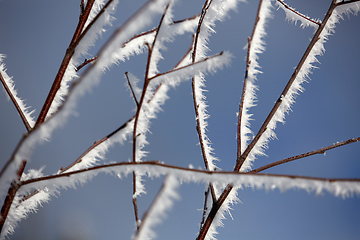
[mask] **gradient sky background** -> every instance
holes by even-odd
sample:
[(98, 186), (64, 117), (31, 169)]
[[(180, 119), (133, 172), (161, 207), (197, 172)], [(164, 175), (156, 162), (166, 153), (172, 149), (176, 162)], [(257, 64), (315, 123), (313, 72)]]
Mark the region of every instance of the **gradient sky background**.
[[(253, 167), (258, 167), (274, 161), (330, 145), (336, 142), (359, 136), (359, 117), (360, 88), (359, 67), (360, 17), (351, 15), (337, 25), (336, 32), (325, 45), (326, 54), (318, 58), (321, 63), (311, 76), (312, 80), (304, 84), (306, 90), (298, 97), (291, 113), (286, 118), (286, 124), (280, 124), (276, 130), (278, 139), (272, 140), (266, 152), (268, 156), (259, 158)], [(218, 228), (218, 239), (347, 239), (360, 239), (360, 200), (358, 196), (346, 199), (338, 198), (326, 193), (319, 196), (300, 190), (291, 190), (286, 192), (245, 189), (238, 192), (241, 203), (233, 206), (232, 217), (228, 216), (223, 228)], [(7, 73), (15, 80), (19, 96), (39, 114), (76, 26), (79, 13), (79, 1), (20, 1), (0, 0), (0, 53), (6, 54)], [(134, 231), (131, 176), (121, 179), (107, 175), (99, 175), (90, 182), (75, 189), (68, 189), (21, 222), (10, 239), (55, 239), (59, 240), (82, 239), (130, 239)], [(103, 137), (121, 125), (133, 115), (134, 104), (124, 86), (124, 72), (129, 71), (141, 79), (145, 71), (146, 53), (112, 68), (102, 78), (102, 83), (78, 101), (77, 115), (70, 118), (64, 127), (55, 131), (51, 140), (35, 149), (26, 169), (46, 166), (44, 174), (51, 174), (72, 162), (95, 141)], [(246, 52), (243, 48), (253, 28), (258, 1), (239, 3), (237, 11), (231, 11), (228, 18), (216, 26), (217, 33), (210, 38), (211, 55), (226, 49), (234, 54), (231, 66), (206, 77), (208, 109), (210, 114), (208, 135), (212, 141), (216, 156), (221, 160), (217, 165), (224, 170), (232, 170), (236, 159), (236, 117), (244, 74)], [(305, 50), (314, 31), (311, 27), (304, 29), (286, 22), (284, 11), (273, 8), (273, 16), (266, 29), (267, 51), (261, 55), (259, 60), (263, 73), (258, 76), (258, 106), (251, 110), (254, 115), (251, 127), (256, 132), (277, 99)], [(190, 164), (204, 168), (196, 132), (190, 80), (169, 91), (170, 98), (152, 124), (148, 139), (150, 143), (145, 149), (151, 151), (147, 160), (159, 160), (169, 164), (186, 167)], [(292, 174), (323, 177), (358, 178), (360, 167), (358, 142), (329, 152), (271, 169), (268, 173)], [(169, 217), (155, 229), (159, 239), (195, 239), (199, 228), (205, 185), (183, 183), (179, 189), (181, 196), (169, 213)], [(7, 101), (4, 92), (0, 98), (0, 167), (6, 162), (23, 134), (26, 130), (12, 103)], [(159, 71), (169, 70), (190, 46), (191, 38), (189, 34), (177, 38), (174, 42), (168, 44), (168, 51), (162, 54), (166, 60), (160, 62)], [(313, 18), (323, 19), (331, 0), (287, 0), (288, 4)], [(204, 0), (182, 0), (174, 8), (175, 20), (190, 17), (200, 12)], [(114, 27), (118, 26), (141, 6), (144, 0), (120, 1), (115, 16)], [(141, 217), (162, 184), (162, 179), (146, 178), (147, 194), (137, 200)], [(116, 145), (106, 156), (106, 161), (127, 161), (131, 156), (131, 144), (127, 143), (123, 146)], [(112, 33), (113, 27), (109, 29), (89, 52), (89, 57), (93, 56)], [(152, 25), (146, 31), (159, 23), (157, 18)]]

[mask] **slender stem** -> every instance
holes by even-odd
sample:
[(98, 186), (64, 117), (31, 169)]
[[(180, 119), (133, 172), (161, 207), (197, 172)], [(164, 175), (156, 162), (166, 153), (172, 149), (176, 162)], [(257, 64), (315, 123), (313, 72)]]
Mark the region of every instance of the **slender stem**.
[(94, 57), (89, 59), (85, 59), (83, 63), (76, 67), (76, 69), (75, 69), (77, 73), (81, 68), (82, 68), (88, 64), (96, 60), (97, 58), (97, 56)]
[[(133, 137), (133, 162), (137, 162), (136, 159), (136, 141), (138, 136), (137, 132), (137, 128), (140, 115), (140, 111), (142, 111), (142, 107), (144, 102), (145, 97), (147, 93), (147, 88), (150, 82), (149, 77), (150, 65), (151, 63), (153, 50), (155, 46), (159, 32), (166, 14), (170, 4), (170, 0), (165, 8), (164, 12), (160, 21), (151, 47), (148, 43), (148, 49), (149, 49), (147, 62), (145, 76), (143, 89), (140, 101), (137, 105), (137, 109), (134, 122)], [(136, 184), (136, 172), (133, 172), (133, 203), (136, 223), (137, 227), (137, 231), (139, 231), (139, 226), (140, 228), (138, 214), (137, 200), (136, 193), (137, 189)], [(136, 102), (136, 99), (134, 95), (135, 100)]]
[(244, 101), (246, 93), (246, 89), (248, 80), (248, 73), (251, 62), (250, 59), (251, 44), (260, 19), (260, 11), (263, 0), (260, 0), (259, 3), (257, 11), (255, 23), (252, 32), (251, 37), (248, 38), (248, 47), (247, 52), (246, 67), (242, 93), (241, 100), (239, 106), (238, 126), (237, 139), (238, 146), (237, 151), (237, 157), (238, 159), (241, 155), (242, 151), (241, 140), (241, 134), (243, 110)]
[(241, 155), (241, 147), (242, 149), (241, 141), (241, 137), (242, 131), (241, 133), (242, 127), (242, 122), (243, 110), (244, 100), (246, 92), (247, 83), (248, 77), (248, 71), (250, 64), (249, 56), (250, 54), (251, 40), (252, 39), (248, 38), (248, 45), (247, 54), (246, 67), (245, 76), (243, 84), (243, 89), (241, 99), (239, 106), (238, 124), (237, 133), (237, 157), (238, 159)]
[(280, 160), (266, 165), (253, 170), (248, 173), (257, 173), (273, 167), (296, 160), (307, 157), (317, 154), (324, 154), (326, 151), (342, 146), (352, 143), (360, 141), (360, 137), (356, 138), (353, 138), (346, 141), (336, 143), (332, 145), (322, 148), (312, 151), (298, 155)]
[(125, 77), (126, 75), (127, 82), (131, 91), (132, 95), (137, 106), (138, 107), (139, 107), (139, 103), (137, 99), (133, 89), (131, 83), (129, 79), (128, 72), (125, 72)]
[[(201, 129), (202, 128), (199, 115), (199, 103), (197, 102), (196, 91), (196, 78), (195, 75), (192, 79), (192, 88), (193, 100), (195, 111), (195, 116), (197, 124), (196, 127), (197, 132), (200, 143), (200, 146), (205, 166), (207, 170), (210, 170), (207, 155), (205, 151), (204, 137), (202, 132)], [(197, 46), (198, 41), (202, 24), (205, 16), (212, 2), (212, 0), (206, 0), (202, 9), (202, 11), (196, 33), (194, 39), (194, 45), (192, 55), (192, 63), (194, 64), (196, 60)], [(210, 183), (209, 186), (211, 191), (211, 195), (214, 203), (217, 200), (214, 188), (212, 183)]]
[(360, 0), (350, 0), (346, 1), (344, 0), (341, 2), (336, 3), (336, 7), (337, 6), (353, 3), (356, 2), (360, 2)]
[(128, 124), (133, 120), (135, 116), (134, 116), (131, 118), (126, 122), (118, 128), (103, 138), (94, 142), (94, 144), (92, 145), (72, 163), (66, 167), (64, 168), (62, 167), (59, 172), (60, 173), (62, 173), (68, 170), (74, 166), (75, 165), (81, 162), (84, 157), (91, 151), (98, 146), (110, 138), (121, 130), (127, 127), (127, 123)]
[(280, 5), (281, 4), (287, 9), (297, 15), (309, 21), (318, 25), (321, 25), (321, 23), (313, 20), (306, 16), (296, 11), (292, 8), (290, 7), (281, 0), (277, 0), (277, 3), (278, 1)]
[(3, 85), (5, 90), (13, 103), (19, 114), (28, 132), (31, 131), (32, 128), (29, 123), (24, 113), (20, 107), (18, 103), (15, 98), (11, 92), (2, 75), (0, 71), (0, 80)]
[(137, 173), (133, 172), (133, 197), (132, 199), (134, 211), (135, 216), (135, 220), (137, 229), (137, 231), (139, 231), (140, 225), (138, 214), (137, 199), (136, 195), (135, 197), (136, 189), (136, 174)]

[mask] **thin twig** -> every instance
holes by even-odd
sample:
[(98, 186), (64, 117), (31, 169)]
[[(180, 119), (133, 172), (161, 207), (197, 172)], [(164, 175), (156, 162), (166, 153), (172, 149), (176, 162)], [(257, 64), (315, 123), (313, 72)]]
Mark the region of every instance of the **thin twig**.
[(75, 70), (77, 72), (82, 68), (88, 64), (96, 60), (97, 58), (97, 56), (94, 57), (89, 59), (85, 59), (83, 63), (76, 67)]
[(28, 132), (31, 131), (32, 128), (29, 123), (24, 113), (20, 107), (18, 103), (13, 95), (10, 90), (0, 71), (0, 80), (3, 85), (3, 86), (9, 97), (15, 106), (15, 107), (19, 114)]
[(346, 141), (336, 143), (332, 145), (322, 148), (312, 151), (298, 155), (280, 160), (266, 165), (258, 168), (251, 171), (248, 172), (250, 173), (257, 173), (273, 167), (296, 160), (311, 156), (317, 154), (324, 154), (326, 151), (342, 146), (352, 143), (360, 141), (360, 137), (356, 138), (353, 138)]
[(239, 171), (242, 165), (251, 151), (257, 143), (261, 136), (266, 131), (269, 124), (272, 119), (280, 106), (282, 102), (283, 97), (286, 96), (290, 88), (294, 82), (297, 76), (304, 64), (315, 44), (320, 39), (320, 35), (332, 13), (336, 6), (335, 1), (333, 1), (329, 8), (324, 20), (317, 30), (305, 52), (295, 70), (280, 96), (261, 127), (252, 142), (248, 145), (246, 149), (243, 153), (238, 159), (234, 170)]
[(284, 7), (292, 12), (297, 15), (307, 20), (320, 26), (321, 24), (321, 23), (311, 19), (303, 14), (300, 13), (296, 11), (292, 8), (290, 7), (285, 3), (281, 0), (277, 0), (277, 2), (278, 2), (284, 6)]
[(129, 79), (128, 72), (125, 72), (125, 77), (126, 75), (127, 82), (131, 91), (132, 95), (137, 106), (138, 107), (139, 107), (139, 103), (137, 99), (133, 89), (131, 83)]
[[(203, 134), (201, 130), (202, 126), (200, 121), (198, 107), (199, 109), (199, 103), (197, 102), (195, 86), (196, 84), (196, 78), (195, 75), (192, 79), (192, 87), (193, 101), (195, 110), (195, 114), (196, 122), (197, 123), (196, 128), (198, 135), (199, 140), (202, 154), (205, 166), (207, 170), (211, 170), (209, 168), (209, 164), (207, 156), (205, 150), (204, 138)], [(206, 0), (202, 9), (202, 11), (196, 33), (194, 39), (194, 45), (192, 55), (192, 63), (194, 64), (196, 60), (197, 45), (200, 33), (200, 31), (203, 21), (208, 10), (212, 2), (212, 0)], [(215, 191), (213, 186), (211, 182), (209, 185), (211, 190), (211, 194), (213, 202), (217, 201)]]
[[(170, 4), (170, 0), (165, 8), (164, 12), (160, 21), (153, 41), (152, 46), (148, 44), (148, 56), (145, 75), (144, 83), (141, 98), (138, 104), (137, 105), (137, 109), (134, 122), (133, 137), (133, 162), (136, 162), (136, 142), (138, 134), (137, 133), (137, 128), (140, 115), (140, 111), (142, 111), (142, 107), (144, 102), (145, 97), (147, 93), (147, 88), (150, 82), (149, 77), (150, 65), (151, 63), (153, 50), (155, 46), (159, 32), (166, 14)], [(137, 189), (136, 184), (136, 172), (133, 172), (133, 202), (137, 231), (139, 231), (139, 226), (140, 228), (138, 214), (137, 200), (136, 193)]]
[(208, 209), (207, 203), (209, 194), (211, 190), (210, 185), (208, 185), (208, 189), (205, 191), (204, 195), (205, 195), (204, 199), (204, 203), (203, 210), (202, 219), (200, 225), (200, 232), (204, 224), (206, 218), (206, 214)]
[(241, 100), (239, 106), (238, 126), (237, 139), (237, 144), (238, 142), (237, 149), (237, 158), (239, 158), (240, 157), (242, 152), (241, 151), (242, 146), (241, 145), (241, 129), (243, 112), (243, 108), (246, 91), (247, 84), (248, 80), (248, 73), (251, 62), (250, 59), (251, 44), (260, 19), (260, 11), (263, 0), (260, 0), (259, 3), (257, 11), (256, 18), (252, 32), (251, 37), (248, 38), (248, 47), (247, 52), (246, 67), (242, 93)]

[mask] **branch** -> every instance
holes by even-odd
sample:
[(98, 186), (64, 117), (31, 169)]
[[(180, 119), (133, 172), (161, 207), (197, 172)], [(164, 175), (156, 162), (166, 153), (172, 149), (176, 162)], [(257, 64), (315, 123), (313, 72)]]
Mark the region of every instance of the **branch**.
[[(195, 114), (196, 124), (197, 122), (196, 128), (200, 144), (202, 156), (203, 156), (204, 163), (207, 170), (211, 170), (209, 166), (209, 162), (205, 148), (203, 132), (200, 130), (205, 127), (201, 125), (201, 120), (199, 114), (199, 104), (197, 101), (196, 84), (195, 79), (196, 79), (195, 75), (192, 79), (192, 89)], [(200, 33), (200, 30), (205, 16), (212, 2), (212, 0), (206, 0), (206, 1), (203, 6), (196, 33), (194, 39), (194, 45), (192, 55), (192, 63), (194, 64), (196, 60), (197, 46)], [(217, 201), (216, 200), (216, 195), (214, 187), (212, 183), (209, 183), (209, 187), (210, 189), (213, 202)]]
[(0, 71), (0, 80), (3, 85), (4, 88), (9, 97), (15, 106), (15, 107), (19, 114), (28, 132), (31, 131), (32, 128), (29, 123), (23, 111), (19, 105), (17, 100), (16, 99), (16, 98), (12, 93)]
[(320, 34), (325, 27), (327, 22), (336, 6), (336, 5), (333, 1), (325, 17), (323, 22), (318, 29), (314, 35), (309, 45), (301, 59), (294, 72), (284, 89), (274, 106), (253, 140), (248, 146), (242, 155), (238, 159), (234, 170), (239, 171), (242, 165), (248, 156), (251, 151), (258, 142), (260, 138), (267, 129), (270, 122), (279, 108), (282, 102), (284, 97), (286, 96), (304, 64), (314, 46), (320, 38)]
[[(135, 35), (127, 41), (122, 44), (121, 48), (125, 48), (128, 44), (137, 39), (153, 33), (158, 30), (155, 27), (154, 29), (138, 34)], [(194, 15), (194, 16), (187, 18), (175, 21), (170, 24), (170, 25), (174, 25), (184, 23), (184, 22), (196, 19), (200, 15)], [(96, 60), (98, 56), (96, 56), (90, 59), (85, 59), (83, 63), (77, 67), (76, 66), (76, 71), (78, 71), (85, 66), (90, 63)]]
[[(238, 159), (241, 155), (242, 151), (240, 150), (242, 149), (241, 142), (242, 141), (241, 137), (242, 133), (241, 130), (243, 122), (242, 121), (244, 107), (244, 103), (247, 86), (248, 80), (248, 75), (251, 61), (250, 60), (251, 43), (253, 39), (255, 33), (260, 19), (260, 12), (261, 6), (263, 1), (261, 0), (259, 2), (256, 18), (251, 37), (248, 38), (247, 54), (246, 63), (245, 77), (244, 78), (243, 89), (241, 99), (239, 106), (238, 126), (237, 139), (237, 157)], [(247, 93), (250, 94), (252, 93)]]
[[(70, 177), (77, 177), (80, 179), (86, 174), (92, 175), (102, 172), (111, 172), (121, 174), (127, 174), (139, 170), (151, 174), (151, 176), (172, 175), (181, 180), (195, 182), (201, 182), (206, 183), (210, 182), (229, 183), (232, 185), (244, 185), (248, 184), (252, 187), (258, 187), (268, 189), (274, 189), (273, 185), (281, 189), (287, 190), (294, 187), (304, 188), (308, 188), (312, 189), (317, 183), (321, 182), (324, 186), (316, 186), (324, 190), (331, 190), (328, 183), (346, 182), (356, 184), (353, 186), (349, 186), (340, 194), (348, 194), (351, 192), (360, 194), (360, 178), (325, 178), (278, 174), (246, 173), (241, 172), (225, 171), (210, 171), (170, 165), (161, 163), (158, 161), (148, 161), (146, 162), (121, 162), (103, 165), (101, 165), (60, 174), (35, 178), (19, 182), (19, 189), (31, 184), (40, 183), (44, 184), (51, 180), (63, 179), (65, 181), (55, 181), (57, 184), (62, 183), (66, 184), (66, 179), (73, 181), (77, 179)], [(301, 186), (302, 182), (296, 182), (296, 180), (303, 180), (310, 184), (315, 184), (310, 186)]]
[(360, 141), (360, 137), (356, 138), (353, 138), (346, 141), (336, 143), (332, 145), (322, 148), (309, 152), (291, 157), (281, 160), (268, 164), (259, 168), (253, 170), (248, 173), (257, 173), (273, 167), (279, 165), (286, 163), (303, 158), (311, 156), (317, 154), (324, 154), (326, 151), (342, 146), (352, 143)]
[(133, 89), (131, 83), (129, 79), (128, 72), (125, 72), (125, 77), (126, 75), (127, 82), (131, 91), (132, 95), (137, 106), (138, 109), (139, 107), (139, 103), (137, 99)]
[[(293, 15), (294, 14), (299, 17), (307, 21), (308, 21), (313, 24), (320, 26), (321, 24), (322, 23), (309, 18), (310, 17), (306, 16), (303, 14), (296, 11), (295, 10), (295, 9), (290, 7), (281, 0), (277, 0), (278, 5), (285, 11), (286, 14), (286, 11), (290, 11)], [(292, 18), (292, 22), (293, 20), (296, 24), (297, 19)], [(304, 26), (303, 23), (302, 26)], [(289, 20), (288, 16), (287, 17)], [(288, 15), (287, 13), (286, 15)]]
[[(146, 68), (144, 83), (142, 94), (139, 102), (137, 105), (137, 110), (135, 116), (133, 134), (133, 162), (137, 162), (136, 156), (137, 148), (137, 139), (138, 135), (137, 132), (137, 128), (145, 97), (147, 93), (147, 88), (149, 85), (150, 79), (149, 81), (150, 64), (151, 66), (152, 56), (153, 50), (154, 50), (158, 35), (164, 19), (170, 4), (170, 0), (165, 8), (157, 29), (156, 32), (152, 45), (152, 46), (148, 45), (149, 50), (147, 63)], [(134, 170), (133, 175), (133, 202), (137, 231), (141, 230), (140, 229), (138, 214), (137, 199), (137, 179), (136, 173)], [(141, 152), (141, 148), (137, 150)], [(139, 161), (140, 159), (142, 157), (139, 157)], [(135, 100), (136, 102), (136, 99), (134, 95)], [(141, 134), (143, 133), (139, 133), (139, 135)], [(144, 134), (143, 137), (145, 137)]]

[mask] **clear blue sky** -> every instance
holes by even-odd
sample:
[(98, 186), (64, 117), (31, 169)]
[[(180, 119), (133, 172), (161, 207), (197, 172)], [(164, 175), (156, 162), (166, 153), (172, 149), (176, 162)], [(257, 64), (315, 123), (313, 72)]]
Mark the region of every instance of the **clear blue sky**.
[[(305, 92), (298, 96), (292, 112), (287, 116), (285, 125), (280, 124), (276, 130), (278, 139), (272, 140), (266, 152), (268, 156), (259, 158), (255, 163), (255, 167), (288, 157), (330, 145), (335, 142), (359, 136), (359, 116), (360, 88), (359, 67), (360, 17), (351, 15), (338, 24), (334, 34), (325, 45), (326, 51), (324, 56), (319, 57), (318, 69), (314, 69), (309, 82), (304, 84)], [(6, 54), (7, 73), (15, 80), (18, 93), (35, 112), (36, 117), (40, 111), (77, 24), (80, 1), (20, 1), (0, 0), (0, 53)], [(343, 200), (326, 193), (319, 196), (300, 190), (291, 190), (286, 192), (245, 189), (238, 192), (241, 203), (233, 206), (232, 219), (228, 215), (224, 228), (218, 228), (218, 239), (360, 239), (360, 197), (355, 197)], [(130, 239), (134, 231), (131, 177), (119, 179), (113, 176), (100, 175), (82, 187), (66, 190), (20, 223), (11, 239)], [(64, 127), (54, 132), (51, 141), (36, 148), (27, 167), (38, 168), (45, 165), (45, 174), (51, 174), (72, 162), (95, 141), (105, 136), (133, 116), (134, 104), (124, 86), (124, 72), (129, 71), (141, 79), (145, 70), (146, 54), (111, 68), (102, 78), (102, 83), (79, 101), (76, 116), (70, 118)], [(232, 170), (236, 157), (236, 118), (244, 73), (246, 52), (243, 48), (253, 28), (258, 1), (238, 4), (237, 12), (231, 11), (228, 18), (216, 26), (217, 33), (210, 38), (211, 55), (227, 49), (235, 56), (230, 67), (207, 77), (207, 98), (210, 116), (208, 130), (217, 157), (221, 160), (217, 165), (224, 170)], [(254, 115), (251, 127), (256, 132), (280, 94), (305, 50), (314, 32), (312, 28), (303, 29), (285, 21), (285, 13), (281, 10), (273, 9), (273, 17), (268, 24), (266, 41), (267, 49), (259, 60), (263, 73), (258, 76), (258, 106), (251, 110)], [(147, 160), (159, 160), (173, 165), (203, 167), (203, 163), (196, 133), (190, 81), (169, 92), (170, 98), (152, 124), (148, 139), (150, 143), (145, 149), (151, 151)], [(268, 173), (292, 174), (323, 177), (358, 178), (360, 169), (359, 144), (355, 143), (329, 152), (271, 169)], [(205, 186), (183, 183), (180, 188), (181, 200), (176, 202), (167, 219), (156, 230), (159, 239), (195, 239), (201, 216)], [(0, 167), (6, 162), (23, 134), (26, 130), (11, 102), (2, 94), (0, 98)], [(173, 66), (191, 43), (191, 35), (183, 35), (168, 45), (168, 51), (164, 53), (165, 61), (161, 61), (159, 69), (164, 72)], [(331, 1), (316, 0), (288, 1), (289, 5), (313, 18), (323, 19)], [(192, 16), (200, 12), (203, 1), (183, 0), (178, 3), (174, 9), (175, 20)], [(145, 182), (148, 194), (138, 200), (140, 216), (144, 213), (161, 185), (162, 179), (149, 179)], [(117, 27), (145, 1), (120, 1), (113, 26)], [(120, 146), (116, 145), (106, 156), (106, 161), (127, 161), (131, 156), (131, 143)], [(109, 26), (108, 30), (96, 44), (104, 43), (113, 31)], [(98, 45), (89, 51), (91, 57), (100, 49)], [(157, 25), (158, 18), (152, 26)]]

